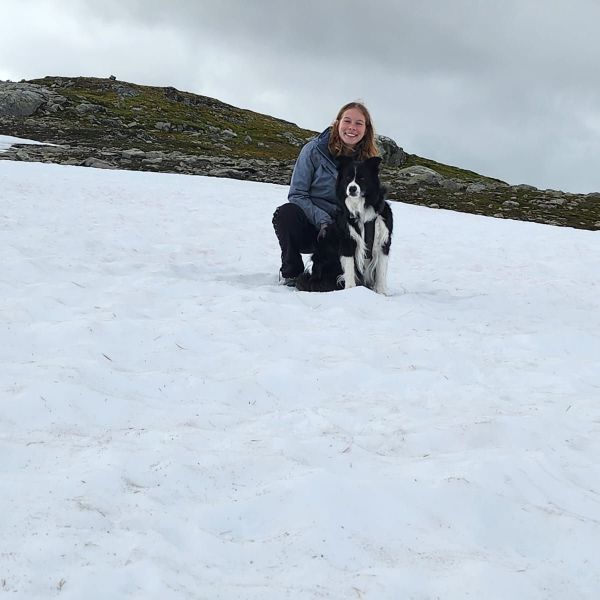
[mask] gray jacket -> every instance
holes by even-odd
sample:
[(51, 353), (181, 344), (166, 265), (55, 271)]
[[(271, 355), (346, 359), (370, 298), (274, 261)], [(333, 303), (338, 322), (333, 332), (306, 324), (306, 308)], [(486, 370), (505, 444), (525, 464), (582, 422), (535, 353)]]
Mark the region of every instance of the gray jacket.
[(338, 171), (336, 159), (329, 153), (328, 146), (330, 127), (316, 138), (308, 142), (302, 149), (296, 162), (291, 180), (288, 197), (289, 201), (301, 207), (310, 222), (318, 229), (323, 223), (331, 223), (337, 210), (336, 193), (336, 183)]

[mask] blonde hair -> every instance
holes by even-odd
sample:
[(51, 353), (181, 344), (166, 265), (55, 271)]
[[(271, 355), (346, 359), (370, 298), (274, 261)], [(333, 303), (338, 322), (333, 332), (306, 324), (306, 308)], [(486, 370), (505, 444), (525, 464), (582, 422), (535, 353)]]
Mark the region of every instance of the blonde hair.
[[(365, 160), (375, 156), (379, 156), (379, 151), (375, 142), (375, 134), (370, 114), (368, 110), (364, 104), (355, 100), (346, 104), (340, 109), (334, 122), (332, 123), (328, 147), (331, 154), (336, 157), (343, 155), (352, 155), (356, 153), (357, 160)], [(353, 108), (358, 109), (363, 115), (365, 119), (365, 134), (361, 141), (353, 148), (346, 146), (341, 139), (339, 133), (339, 124), (345, 111)]]

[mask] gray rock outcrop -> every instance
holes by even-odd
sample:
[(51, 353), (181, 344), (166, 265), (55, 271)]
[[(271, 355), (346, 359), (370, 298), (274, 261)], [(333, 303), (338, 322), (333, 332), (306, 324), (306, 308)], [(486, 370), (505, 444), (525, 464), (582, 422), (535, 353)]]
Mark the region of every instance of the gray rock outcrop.
[(423, 185), (421, 184), (439, 186), (443, 180), (443, 176), (436, 171), (427, 167), (414, 165), (410, 167), (405, 168), (398, 171), (398, 175), (410, 185)]
[(0, 83), (0, 117), (24, 117), (33, 115), (42, 104), (46, 103), (48, 99), (48, 95), (38, 86), (30, 84), (12, 83)]
[(67, 102), (66, 98), (38, 84), (5, 82), (0, 81), (0, 117), (28, 117), (33, 115), (41, 109), (51, 112), (55, 112), (62, 109), (62, 106)]
[(388, 137), (380, 135), (376, 135), (376, 142), (385, 165), (392, 167), (396, 167), (400, 166), (406, 162), (406, 154), (402, 148), (398, 146), (394, 140)]

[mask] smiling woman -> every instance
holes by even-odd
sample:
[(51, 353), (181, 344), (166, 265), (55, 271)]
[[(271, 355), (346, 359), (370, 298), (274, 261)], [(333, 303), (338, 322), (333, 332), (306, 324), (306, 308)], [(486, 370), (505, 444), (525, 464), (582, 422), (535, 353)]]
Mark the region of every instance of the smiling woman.
[(363, 139), (365, 133), (366, 127), (365, 119), (362, 112), (356, 108), (352, 108), (345, 111), (339, 124), (338, 129), (339, 136), (347, 146), (353, 147)]
[(379, 154), (375, 141), (375, 134), (369, 111), (361, 102), (351, 102), (342, 106), (331, 126), (303, 147), (297, 160), (292, 176), (288, 198), (289, 202), (276, 209), (273, 218), (273, 224), (281, 249), (281, 264), (280, 274), (282, 283), (291, 286), (295, 285), (296, 278), (305, 270), (301, 254), (313, 252), (318, 238), (324, 235), (337, 210), (336, 193), (335, 189), (340, 158), (345, 156), (364, 161)]

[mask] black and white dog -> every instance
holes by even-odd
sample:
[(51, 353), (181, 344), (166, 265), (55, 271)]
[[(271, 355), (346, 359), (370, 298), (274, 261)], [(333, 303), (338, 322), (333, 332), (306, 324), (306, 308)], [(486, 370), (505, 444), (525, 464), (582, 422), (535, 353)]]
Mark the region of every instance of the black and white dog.
[(302, 291), (330, 291), (363, 285), (383, 295), (386, 291), (387, 268), (393, 227), (392, 211), (385, 198), (385, 190), (379, 182), (379, 166), (381, 158), (376, 157), (361, 161), (355, 161), (350, 158), (341, 158), (336, 187), (338, 211), (333, 224), (328, 227), (324, 236), (318, 239), (316, 249), (312, 256), (312, 272), (305, 271), (297, 280), (296, 287)]

